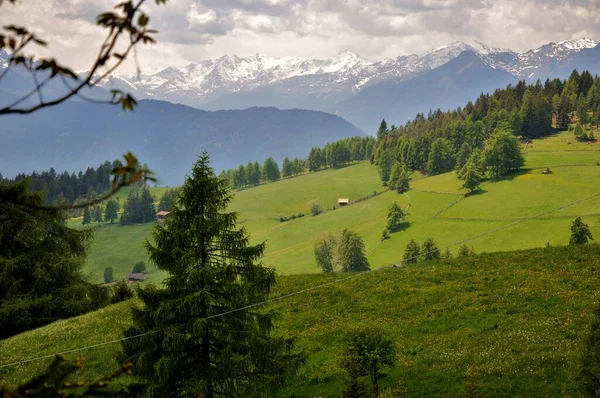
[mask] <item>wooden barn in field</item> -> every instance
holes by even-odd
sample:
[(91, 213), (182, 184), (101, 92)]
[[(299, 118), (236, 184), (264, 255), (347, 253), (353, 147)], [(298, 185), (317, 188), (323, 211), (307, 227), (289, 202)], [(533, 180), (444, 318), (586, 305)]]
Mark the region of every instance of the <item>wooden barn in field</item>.
[(349, 204), (350, 202), (349, 198), (338, 198), (337, 202), (339, 207), (345, 206)]

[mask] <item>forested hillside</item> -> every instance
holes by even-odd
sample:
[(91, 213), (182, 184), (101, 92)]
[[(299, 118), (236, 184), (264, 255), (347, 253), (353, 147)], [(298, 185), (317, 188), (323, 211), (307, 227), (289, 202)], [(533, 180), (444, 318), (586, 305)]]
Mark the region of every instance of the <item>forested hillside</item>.
[(492, 177), (498, 177), (523, 166), (517, 136), (526, 140), (547, 136), (553, 131), (568, 129), (571, 122), (577, 122), (574, 127), (575, 139), (582, 141), (594, 141), (590, 127), (600, 125), (600, 77), (594, 77), (587, 71), (580, 73), (574, 70), (568, 80), (548, 80), (543, 84), (539, 81), (533, 85), (528, 85), (523, 81), (491, 94), (483, 94), (474, 102), (469, 102), (462, 108), (446, 112), (430, 111), (428, 115), (420, 114), (412, 121), (390, 132), (383, 122), (378, 133), (379, 142), (374, 159), (378, 165), (382, 181), (387, 184), (394, 168), (401, 169), (421, 170), (433, 175), (456, 170), (462, 178), (470, 169), (470, 174), (482, 176), (489, 171)]

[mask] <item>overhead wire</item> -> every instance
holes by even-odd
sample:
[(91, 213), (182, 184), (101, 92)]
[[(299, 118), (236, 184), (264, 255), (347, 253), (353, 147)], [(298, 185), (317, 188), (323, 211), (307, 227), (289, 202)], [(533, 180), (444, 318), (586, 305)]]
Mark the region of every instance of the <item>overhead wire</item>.
[[(208, 320), (272, 303), (319, 289), (379, 271), (393, 267), (396, 263), (378, 268), (355, 273), (332, 281), (316, 285), (297, 291), (255, 303), (217, 314), (208, 316), (204, 319)], [(440, 249), (445, 249), (471, 241), (512, 227), (550, 214), (600, 196), (600, 192), (593, 195), (571, 202), (551, 210), (493, 229), (477, 235), (459, 240)], [(60, 352), (31, 358), (0, 365), (0, 369), (55, 357), (57, 355), (65, 355), (71, 353), (78, 352), (98, 347), (121, 342), (157, 332), (157, 330), (153, 330), (148, 332), (113, 340), (81, 347)], [(439, 249), (434, 249), (416, 256), (403, 259), (404, 262), (416, 259), (421, 256), (441, 250)], [(379, 245), (381, 241), (368, 253), (372, 253)]]

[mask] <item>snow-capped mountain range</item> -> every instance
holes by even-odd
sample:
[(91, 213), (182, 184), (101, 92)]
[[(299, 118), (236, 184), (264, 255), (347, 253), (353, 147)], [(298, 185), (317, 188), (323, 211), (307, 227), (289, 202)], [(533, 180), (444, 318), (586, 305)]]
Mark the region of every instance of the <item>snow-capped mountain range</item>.
[(560, 76), (552, 66), (567, 62), (574, 54), (598, 47), (598, 42), (586, 38), (548, 44), (522, 53), (491, 47), (478, 41), (459, 41), (427, 52), (372, 62), (364, 59), (352, 52), (343, 51), (329, 59), (323, 60), (288, 57), (279, 58), (258, 54), (247, 57), (228, 55), (180, 67), (169, 67), (158, 72), (144, 72), (140, 74), (114, 76), (103, 84), (105, 88), (123, 88), (141, 98), (161, 99), (211, 109), (220, 108), (221, 97), (261, 89), (266, 89), (301, 94), (309, 94), (335, 98), (346, 97), (376, 83), (388, 81), (398, 82), (409, 79), (423, 72), (439, 67), (466, 51), (474, 52), (484, 62), (493, 68), (499, 68), (519, 78), (531, 80)]

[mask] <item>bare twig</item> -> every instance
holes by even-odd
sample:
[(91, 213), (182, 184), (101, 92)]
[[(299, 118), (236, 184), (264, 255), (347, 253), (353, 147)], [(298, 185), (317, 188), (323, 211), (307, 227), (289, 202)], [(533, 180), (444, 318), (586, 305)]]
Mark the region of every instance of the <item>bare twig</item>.
[[(35, 93), (30, 92), (9, 106), (0, 109), (0, 115), (11, 114), (30, 114), (42, 108), (53, 106), (61, 103), (76, 95), (86, 86), (91, 87), (95, 86), (112, 73), (120, 66), (131, 51), (140, 41), (147, 42), (153, 42), (152, 38), (146, 34), (155, 32), (143, 28), (139, 30), (132, 26), (134, 17), (136, 16), (142, 5), (146, 0), (140, 0), (134, 5), (132, 4), (130, 8), (123, 7), (125, 15), (123, 21), (105, 26), (109, 27), (109, 31), (87, 76), (83, 79), (68, 92), (53, 100), (45, 101), (40, 97), (40, 103), (28, 107), (14, 108)], [(119, 39), (125, 31), (129, 32), (130, 42), (124, 53), (120, 54), (112, 53)], [(97, 78), (93, 78), (99, 68), (107, 63), (112, 55), (118, 60), (108, 70)], [(119, 102), (123, 102), (124, 108), (127, 108), (125, 102), (132, 97), (115, 91), (113, 94), (120, 100), (117, 101), (113, 100), (103, 103), (108, 103), (115, 104)], [(22, 50), (24, 46), (35, 38), (30, 34), (22, 37), (22, 41), (15, 50), (15, 53)], [(140, 22), (140, 26), (144, 26), (147, 21), (147, 17), (145, 22)], [(50, 78), (54, 77), (56, 74), (61, 75), (61, 73), (53, 73)], [(28, 69), (33, 69), (31, 65)], [(131, 104), (128, 107), (132, 108)]]

